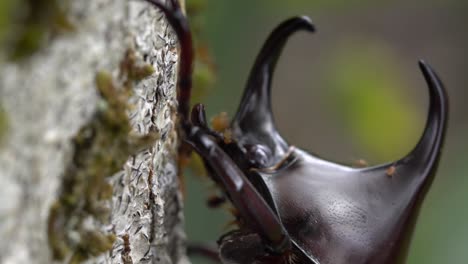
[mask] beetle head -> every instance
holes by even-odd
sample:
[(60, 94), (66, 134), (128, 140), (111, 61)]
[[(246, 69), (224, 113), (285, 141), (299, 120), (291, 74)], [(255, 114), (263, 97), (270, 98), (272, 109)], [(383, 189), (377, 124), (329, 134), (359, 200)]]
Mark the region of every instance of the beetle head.
[[(271, 107), (271, 84), (274, 67), (281, 51), (289, 35), (299, 29), (314, 30), (308, 19), (300, 17), (289, 20), (277, 27), (270, 36), (263, 47), (254, 65), (237, 113), (232, 123), (233, 134), (239, 147), (243, 149), (250, 162), (256, 169), (260, 178), (250, 174), (250, 179), (277, 213), (296, 246), (321, 263), (393, 263), (397, 255), (403, 259), (422, 200), (434, 177), (444, 138), (448, 116), (448, 99), (442, 83), (430, 66), (421, 61), (420, 67), (429, 87), (429, 111), (425, 130), (418, 144), (409, 154), (399, 160), (378, 166), (360, 169), (352, 168), (324, 160), (299, 149), (291, 151), (289, 146), (276, 129)], [(224, 243), (226, 253), (231, 246), (239, 248), (246, 236), (236, 237)], [(254, 237), (249, 236), (252, 247), (256, 248)]]
[[(235, 206), (242, 209), (241, 217), (251, 233), (240, 232), (227, 235), (220, 243), (221, 256), (226, 263), (273, 263), (263, 259), (272, 257), (274, 247), (284, 249), (280, 240), (268, 239), (280, 232), (291, 239), (292, 253), (273, 257), (274, 261), (281, 261), (283, 256), (293, 256), (300, 259), (299, 263), (395, 263), (395, 257), (404, 258), (421, 202), (434, 177), (444, 138), (448, 116), (448, 99), (442, 83), (430, 66), (421, 61), (420, 67), (429, 87), (429, 112), (425, 130), (418, 144), (408, 155), (396, 161), (374, 167), (357, 169), (327, 161), (301, 150), (290, 147), (275, 128), (271, 105), (271, 84), (274, 67), (288, 36), (299, 29), (314, 30), (308, 19), (301, 17), (288, 20), (275, 29), (264, 45), (254, 65), (237, 113), (231, 124), (234, 141), (228, 144), (207, 127), (202, 105), (195, 106), (192, 115), (192, 122), (195, 126), (194, 131), (203, 130), (218, 139), (199, 143), (201, 152), (215, 181), (222, 182)], [(265, 222), (255, 217), (260, 213), (269, 213), (271, 208), (275, 215)], [(192, 140), (195, 147), (202, 138), (193, 135)]]

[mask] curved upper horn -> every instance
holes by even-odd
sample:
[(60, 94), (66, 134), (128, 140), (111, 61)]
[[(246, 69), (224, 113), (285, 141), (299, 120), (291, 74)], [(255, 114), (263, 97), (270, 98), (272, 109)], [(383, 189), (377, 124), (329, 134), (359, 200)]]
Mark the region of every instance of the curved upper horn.
[(419, 61), (419, 65), (429, 88), (429, 107), (427, 120), (423, 134), (417, 145), (404, 157), (396, 162), (368, 169), (374, 172), (385, 171), (392, 166), (396, 166), (397, 171), (405, 171), (405, 174), (412, 175), (406, 181), (414, 182), (412, 187), (415, 192), (419, 191), (421, 185), (427, 182), (428, 178), (435, 171), (442, 147), (446, 129), (448, 117), (448, 97), (441, 81), (433, 69), (423, 61)]
[(287, 144), (277, 132), (274, 125), (271, 107), (271, 88), (272, 76), (277, 62), (283, 48), (290, 36), (294, 33), (300, 30), (306, 30), (314, 33), (315, 28), (308, 17), (303, 16), (301, 17), (295, 17), (285, 21), (275, 28), (266, 41), (257, 57), (254, 65), (250, 73), (239, 108), (232, 124), (234, 132), (254, 141), (258, 141), (270, 147), (273, 152), (280, 154), (287, 150)]

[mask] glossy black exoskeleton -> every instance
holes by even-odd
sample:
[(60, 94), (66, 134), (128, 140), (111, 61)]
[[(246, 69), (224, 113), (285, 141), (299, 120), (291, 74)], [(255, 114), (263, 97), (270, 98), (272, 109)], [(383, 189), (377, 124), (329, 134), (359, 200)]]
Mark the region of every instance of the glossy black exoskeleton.
[(177, 0), (168, 0), (167, 6), (156, 0), (146, 0), (163, 11), (180, 40), (181, 50), (178, 81), (178, 91), (180, 126), (185, 142), (201, 156), (212, 179), (217, 182), (237, 210), (241, 229), (225, 235), (219, 240), (219, 258), (224, 263), (312, 263), (316, 264), (367, 263), (395, 263), (404, 262), (409, 242), (420, 205), (434, 177), (444, 138), (448, 116), (448, 101), (443, 85), (432, 68), (422, 61), (419, 64), (429, 88), (429, 112), (425, 130), (419, 142), (409, 154), (399, 160), (383, 165), (366, 168), (352, 168), (324, 160), (287, 143), (275, 127), (270, 103), (272, 74), (283, 47), (292, 33), (301, 30), (314, 32), (314, 27), (308, 17), (295, 17), (280, 24), (270, 35), (260, 52), (252, 69), (238, 110), (230, 126), (232, 140), (226, 141), (222, 135), (208, 127), (203, 106), (198, 103), (189, 114), (189, 105), (193, 54), (191, 36), (187, 21), (181, 10)]

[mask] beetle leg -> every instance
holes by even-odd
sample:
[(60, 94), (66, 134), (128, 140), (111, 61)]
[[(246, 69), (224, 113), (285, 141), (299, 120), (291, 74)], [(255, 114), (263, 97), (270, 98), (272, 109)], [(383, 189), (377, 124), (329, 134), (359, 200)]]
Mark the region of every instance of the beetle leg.
[(238, 134), (256, 133), (257, 140), (265, 142), (267, 138), (270, 143), (268, 147), (273, 150), (273, 146), (281, 146), (283, 150), (275, 154), (282, 157), (288, 149), (286, 142), (281, 138), (274, 126), (271, 105), (271, 85), (273, 73), (277, 62), (282, 50), (290, 36), (294, 33), (300, 30), (306, 30), (310, 32), (314, 32), (315, 28), (308, 17), (295, 17), (285, 21), (275, 28), (266, 41), (261, 50), (250, 73), (242, 99), (236, 115), (233, 120), (232, 126)]
[(167, 5), (163, 4), (160, 0), (146, 0), (146, 1), (162, 10), (177, 36), (180, 46), (180, 57), (177, 88), (178, 87), (177, 99), (178, 103), (178, 111), (181, 116), (182, 126), (184, 130), (188, 130), (189, 122), (190, 98), (192, 86), (192, 76), (194, 55), (192, 37), (187, 19), (183, 13), (177, 0), (168, 0), (169, 4)]
[(228, 195), (233, 204), (239, 212), (245, 224), (260, 235), (265, 241), (269, 248), (273, 253), (282, 254), (291, 248), (291, 242), (287, 232), (276, 215), (267, 203), (234, 162), (217, 144), (213, 138), (199, 127), (192, 127), (188, 137), (188, 141), (211, 168), (217, 181), (221, 184)]

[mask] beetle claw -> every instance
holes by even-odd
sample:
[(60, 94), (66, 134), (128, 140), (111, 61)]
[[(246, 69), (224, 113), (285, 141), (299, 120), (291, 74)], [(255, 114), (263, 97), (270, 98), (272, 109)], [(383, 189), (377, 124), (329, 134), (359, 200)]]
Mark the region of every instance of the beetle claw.
[(191, 119), (192, 125), (197, 127), (201, 129), (206, 133), (212, 136), (219, 142), (223, 141), (223, 136), (222, 134), (215, 131), (208, 126), (208, 122), (207, 122), (205, 109), (203, 104), (197, 104), (193, 106), (191, 114)]
[(203, 104), (197, 104), (193, 106), (191, 114), (191, 121), (193, 125), (198, 126), (205, 129), (208, 129), (208, 125), (206, 117), (205, 109)]

